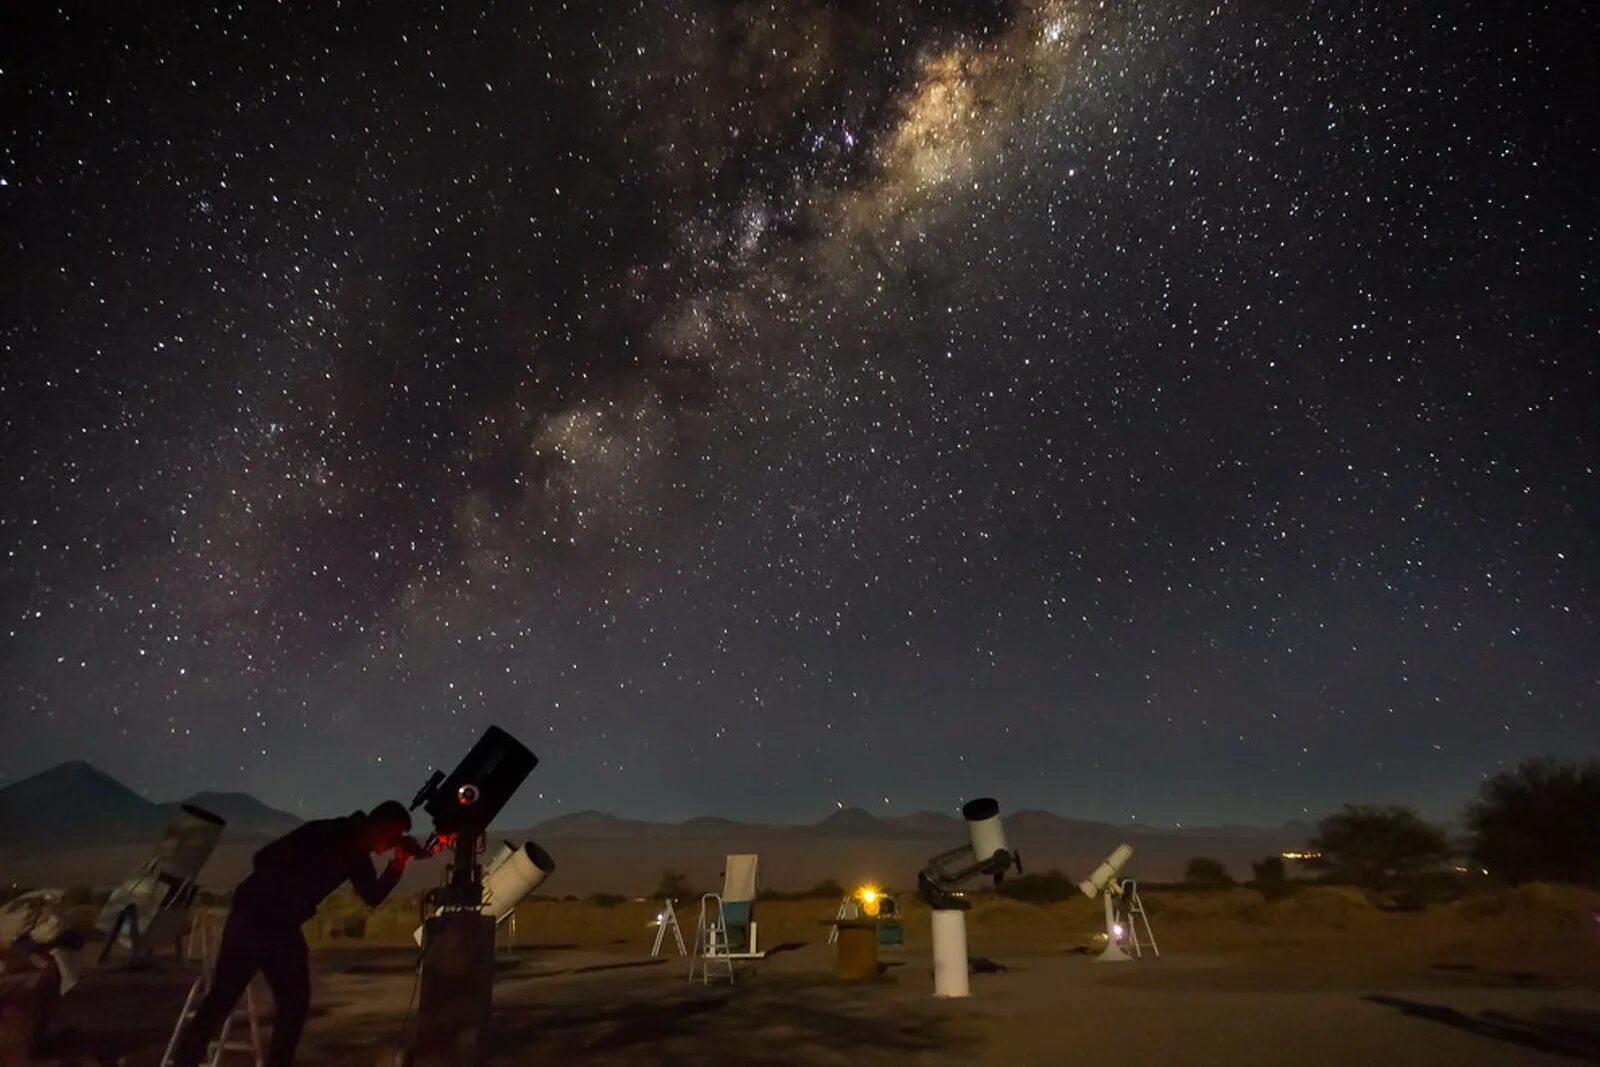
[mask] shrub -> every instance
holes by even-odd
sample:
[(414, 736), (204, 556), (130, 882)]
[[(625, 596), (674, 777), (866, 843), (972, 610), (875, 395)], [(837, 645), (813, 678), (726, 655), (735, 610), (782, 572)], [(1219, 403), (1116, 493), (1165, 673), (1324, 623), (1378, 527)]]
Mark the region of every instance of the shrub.
[(683, 872), (668, 868), (662, 872), (659, 883), (651, 895), (653, 899), (682, 901), (698, 898), (701, 894), (691, 886), (687, 877)]
[(1284, 861), (1280, 856), (1270, 855), (1251, 863), (1253, 884), (1258, 891), (1268, 899), (1276, 899), (1286, 895), (1289, 890), (1289, 882)]
[(1495, 876), (1514, 883), (1537, 880), (1600, 883), (1600, 761), (1590, 760), (1581, 764), (1561, 764), (1551, 760), (1531, 760), (1512, 770), (1492, 777), (1482, 785), (1478, 799), (1467, 808), (1466, 819), (1471, 836), (1471, 857)]
[(1318, 823), (1318, 836), (1310, 842), (1310, 849), (1322, 853), (1317, 864), (1338, 876), (1376, 890), (1383, 890), (1397, 879), (1432, 867), (1448, 857), (1450, 850), (1445, 833), (1409, 809), (1401, 807), (1382, 808), (1346, 805), (1341, 812), (1324, 818)]
[(997, 886), (995, 892), (1000, 896), (1014, 900), (1036, 903), (1044, 903), (1066, 900), (1080, 894), (1076, 884), (1060, 870), (1053, 869), (1044, 873), (1029, 874), (1007, 879)]
[(1185, 865), (1185, 882), (1192, 886), (1221, 887), (1234, 885), (1234, 880), (1220, 861), (1207, 857), (1193, 857)]
[(589, 895), (588, 902), (601, 907), (613, 907), (624, 903), (627, 898), (617, 894), (598, 892)]

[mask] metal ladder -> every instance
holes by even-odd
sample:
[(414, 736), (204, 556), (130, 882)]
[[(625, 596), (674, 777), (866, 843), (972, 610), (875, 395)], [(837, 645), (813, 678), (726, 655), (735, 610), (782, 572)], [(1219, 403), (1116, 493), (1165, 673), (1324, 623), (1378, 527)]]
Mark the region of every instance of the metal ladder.
[(1135, 958), (1142, 958), (1141, 942), (1138, 933), (1138, 922), (1142, 919), (1150, 948), (1157, 959), (1160, 955), (1148, 917), (1137, 889), (1137, 882), (1130, 880), (1123, 883), (1123, 901), (1126, 929)]
[(827, 941), (830, 945), (836, 943), (839, 935), (838, 921), (856, 920), (859, 916), (859, 905), (853, 897), (845, 896), (842, 901), (835, 918), (835, 924), (831, 926)]
[(679, 955), (686, 955), (687, 951), (675, 913), (675, 900), (667, 899), (655, 922), (657, 929), (651, 953), (652, 958), (659, 957), (663, 948), (667, 929), (671, 929)]
[(731, 985), (735, 980), (722, 898), (717, 894), (709, 893), (702, 896), (689, 977), (692, 983), (698, 970), (703, 984), (709, 984), (713, 966), (724, 972)]
[[(205, 1062), (210, 1067), (218, 1067), (225, 1053), (236, 1051), (250, 1052), (255, 1067), (264, 1067), (259, 1013), (256, 1006), (252, 979), (240, 1001), (230, 1009), (217, 1036), (210, 1044)], [(220, 935), (211, 937), (203, 919), (196, 925), (204, 956), (201, 973), (192, 984), (160, 1062), (160, 1067), (172, 1067), (174, 1054), (185, 1027), (195, 1015), (200, 1002), (209, 991), (215, 964), (216, 951), (220, 944)], [(243, 1018), (249, 1038), (230, 1039), (234, 1023)]]

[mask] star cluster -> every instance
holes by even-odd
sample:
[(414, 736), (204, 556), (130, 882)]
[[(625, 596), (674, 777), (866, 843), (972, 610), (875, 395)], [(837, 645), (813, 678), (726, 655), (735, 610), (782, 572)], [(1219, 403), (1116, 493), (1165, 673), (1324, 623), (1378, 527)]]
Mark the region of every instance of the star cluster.
[(1551, 6), (1061, 0), (703, 3), (132, 6), (10, 14), (0, 161), (0, 401), (1, 783), (63, 758), (88, 758), (154, 795), (222, 785), (309, 813), (406, 793), (495, 721), (545, 758), (518, 814), (599, 808), (646, 816), (810, 817), (842, 803), (898, 812), (992, 792), (1007, 805), (1147, 822), (1276, 821), (1348, 801), (1409, 803), (1448, 816), (1482, 777), (1526, 755), (1600, 746), (1596, 339), (1593, 68), (1576, 15)]

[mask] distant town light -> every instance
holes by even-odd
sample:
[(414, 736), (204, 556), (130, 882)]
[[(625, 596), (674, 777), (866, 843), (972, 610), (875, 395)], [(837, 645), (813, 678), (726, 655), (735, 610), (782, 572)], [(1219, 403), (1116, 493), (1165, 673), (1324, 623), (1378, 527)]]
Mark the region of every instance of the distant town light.
[(1314, 860), (1321, 858), (1321, 853), (1317, 851), (1286, 851), (1281, 853), (1281, 858), (1285, 860), (1299, 861)]

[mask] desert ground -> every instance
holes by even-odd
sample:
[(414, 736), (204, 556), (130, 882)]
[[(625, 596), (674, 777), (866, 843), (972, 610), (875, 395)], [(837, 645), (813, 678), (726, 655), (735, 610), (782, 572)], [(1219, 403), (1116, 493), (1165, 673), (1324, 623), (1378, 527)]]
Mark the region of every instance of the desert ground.
[[(689, 983), (683, 957), (649, 958), (656, 904), (535, 899), (517, 911), (517, 941), (499, 955), (492, 1064), (689, 1064), (1057, 1064), (1097, 1056), (1151, 1064), (1544, 1064), (1600, 1061), (1600, 893), (1559, 885), (1481, 891), (1415, 911), (1387, 911), (1355, 888), (1306, 885), (1275, 901), (1248, 889), (1145, 893), (1161, 955), (1126, 964), (1097, 965), (1090, 956), (1099, 914), (1090, 900), (1038, 905), (979, 895), (968, 920), (973, 996), (960, 1002), (933, 998), (926, 910), (903, 897), (907, 945), (883, 948), (877, 980), (848, 983), (832, 977), (826, 925), (838, 902), (817, 899), (762, 902), (757, 911), (768, 959), (740, 964), (734, 986)], [(406, 940), (416, 913), (397, 901), (359, 924), (337, 908), (308, 925), (316, 973), (313, 1016), (298, 1061), (304, 1064), (370, 1064), (405, 1039), (416, 957)], [(156, 1065), (192, 973), (173, 962), (155, 974), (96, 970), (63, 1003), (62, 1022), (76, 1031), (57, 1063), (107, 1051), (131, 1067)], [(693, 938), (694, 913), (679, 906), (686, 937)]]

